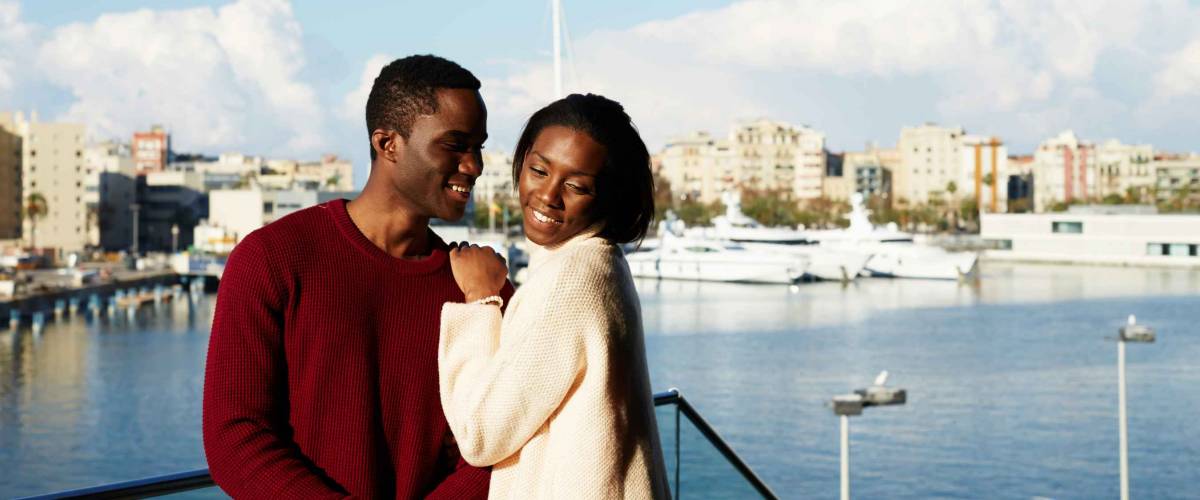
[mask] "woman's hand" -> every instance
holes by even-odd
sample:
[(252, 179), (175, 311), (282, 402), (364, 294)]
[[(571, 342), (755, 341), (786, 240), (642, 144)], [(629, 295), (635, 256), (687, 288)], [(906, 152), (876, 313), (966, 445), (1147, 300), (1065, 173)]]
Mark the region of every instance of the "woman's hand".
[(449, 256), (454, 278), (465, 297), (465, 302), (471, 302), (494, 295), (499, 295), (507, 277), (507, 268), (504, 260), (500, 255), (490, 248), (462, 243), (451, 244)]

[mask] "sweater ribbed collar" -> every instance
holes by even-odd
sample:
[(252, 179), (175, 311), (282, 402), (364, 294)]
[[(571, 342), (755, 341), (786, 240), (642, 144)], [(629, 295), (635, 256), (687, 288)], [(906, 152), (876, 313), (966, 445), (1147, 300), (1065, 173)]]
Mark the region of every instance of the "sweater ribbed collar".
[(430, 274), (438, 271), (444, 266), (448, 264), (448, 247), (436, 233), (429, 229), (429, 241), (431, 248), (430, 255), (421, 258), (411, 259), (404, 259), (393, 257), (378, 247), (364, 235), (350, 217), (346, 205), (348, 200), (342, 199), (336, 199), (328, 202), (327, 207), (336, 225), (342, 234), (351, 245), (358, 250), (361, 255), (381, 266), (404, 275)]
[(557, 254), (561, 254), (564, 249), (572, 248), (580, 245), (607, 241), (597, 235), (602, 228), (602, 224), (594, 224), (568, 239), (556, 245), (545, 246), (539, 245), (527, 239), (529, 251), (529, 269), (531, 273), (536, 271), (545, 262)]

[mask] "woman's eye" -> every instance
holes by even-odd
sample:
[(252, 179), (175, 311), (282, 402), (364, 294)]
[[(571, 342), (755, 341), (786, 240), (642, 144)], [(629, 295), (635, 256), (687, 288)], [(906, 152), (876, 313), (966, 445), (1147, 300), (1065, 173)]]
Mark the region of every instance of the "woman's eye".
[(545, 176), (546, 174), (547, 173), (543, 170), (537, 167), (531, 167), (530, 170), (535, 174), (539, 176)]
[(579, 185), (573, 184), (567, 184), (568, 188), (572, 189), (576, 193), (584, 195), (590, 194), (590, 190), (587, 188)]

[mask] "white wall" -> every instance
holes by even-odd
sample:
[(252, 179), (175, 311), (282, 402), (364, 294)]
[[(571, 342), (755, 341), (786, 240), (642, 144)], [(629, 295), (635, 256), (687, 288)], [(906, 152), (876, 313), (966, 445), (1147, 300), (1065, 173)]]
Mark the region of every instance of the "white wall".
[[(1007, 259), (1102, 263), (1115, 264), (1200, 266), (1200, 256), (1150, 255), (1148, 245), (1156, 244), (1200, 245), (1200, 215), (1111, 215), (1056, 213), (1052, 214), (981, 214), (981, 236), (986, 240), (1011, 240), (1011, 251), (989, 251), (988, 256)], [(1077, 234), (1051, 232), (1055, 222), (1078, 222), (1082, 224), (1082, 232)]]
[(263, 201), (262, 192), (255, 190), (214, 190), (209, 193), (209, 225), (213, 226), (222, 227), (234, 233), (239, 241), (251, 232), (259, 228), (264, 224)]

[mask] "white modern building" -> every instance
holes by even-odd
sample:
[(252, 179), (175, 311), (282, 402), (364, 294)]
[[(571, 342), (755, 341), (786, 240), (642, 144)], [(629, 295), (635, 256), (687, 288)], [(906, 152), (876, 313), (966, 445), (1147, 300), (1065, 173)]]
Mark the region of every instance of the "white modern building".
[(1144, 213), (1106, 213), (1102, 209), (1132, 211), (1128, 208), (1097, 207), (1090, 210), (1077, 210), (1073, 212), (1030, 214), (981, 214), (981, 237), (998, 248), (985, 253), (988, 259), (1020, 261), (1092, 264), (1200, 267), (1200, 215), (1154, 214), (1152, 206)]
[(235, 243), (246, 237), (249, 233), (296, 211), (316, 205), (319, 200), (317, 191), (299, 190), (270, 190), (245, 189), (241, 190), (213, 190), (208, 193), (209, 201), (208, 218), (195, 233), (206, 239), (215, 234), (231, 237)]
[(949, 190), (954, 189), (956, 194), (962, 192), (961, 175), (963, 161), (962, 140), (965, 133), (962, 127), (944, 127), (928, 123), (920, 126), (902, 128), (897, 147), (901, 157), (900, 166), (893, 172), (892, 181), (893, 197), (902, 205), (944, 200), (950, 197)]

